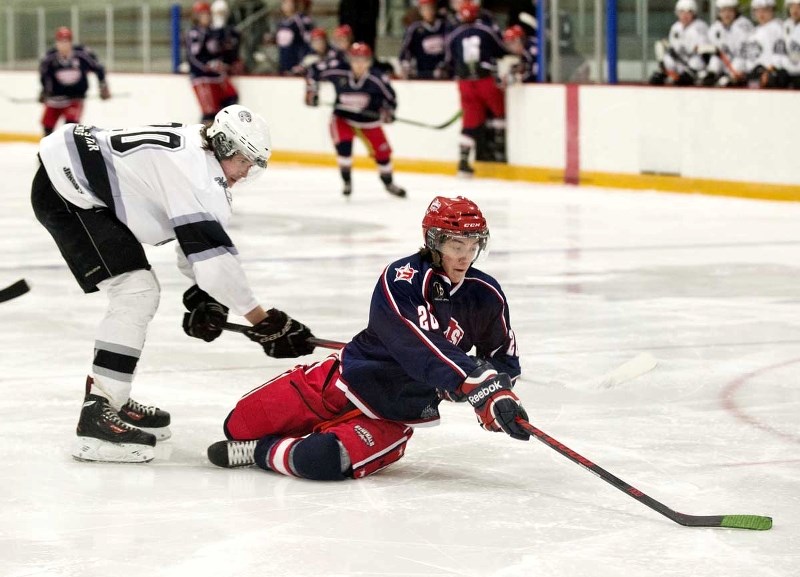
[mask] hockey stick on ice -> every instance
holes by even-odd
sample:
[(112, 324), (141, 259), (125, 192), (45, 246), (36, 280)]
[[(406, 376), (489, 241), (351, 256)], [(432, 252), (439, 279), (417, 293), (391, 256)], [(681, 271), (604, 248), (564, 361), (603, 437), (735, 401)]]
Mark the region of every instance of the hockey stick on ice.
[[(311, 337), (308, 341), (315, 346), (323, 348), (334, 349), (340, 349), (344, 347), (346, 343), (332, 340)], [(243, 333), (251, 327), (229, 322), (224, 322), (221, 327), (222, 329), (234, 332)]]
[(677, 512), (639, 490), (582, 456), (520, 417), (517, 417), (516, 422), (532, 435), (540, 441), (569, 459), (583, 467), (618, 489), (671, 520), (679, 524), (690, 527), (718, 527), (760, 530), (769, 530), (772, 526), (772, 518), (765, 516), (737, 514), (733, 515), (703, 516), (690, 515)]
[[(16, 97), (3, 94), (2, 96), (6, 98), (10, 102), (16, 104), (36, 104), (41, 103), (37, 97)], [(112, 93), (111, 98), (127, 98), (131, 96), (131, 94), (127, 92), (122, 92), (120, 93)], [(86, 96), (86, 99), (100, 99), (99, 95), (91, 94)]]
[(21, 279), (0, 290), (0, 302), (2, 302), (10, 300), (20, 296), (28, 292), (30, 288), (25, 279)]
[(566, 385), (570, 388), (579, 390), (608, 389), (616, 387), (616, 386), (634, 379), (654, 369), (658, 365), (658, 361), (651, 353), (644, 352), (637, 355), (614, 369), (607, 372), (598, 378), (592, 378), (582, 382), (577, 382)]
[[(395, 122), (426, 128), (437, 130), (441, 130), (450, 126), (458, 120), (462, 115), (463, 113), (460, 109), (456, 114), (446, 121), (436, 125), (418, 121), (397, 117), (393, 118)], [(381, 117), (379, 114), (368, 111), (354, 111), (347, 107), (333, 103), (323, 103), (326, 105), (342, 111), (359, 113), (373, 118), (377, 120)]]

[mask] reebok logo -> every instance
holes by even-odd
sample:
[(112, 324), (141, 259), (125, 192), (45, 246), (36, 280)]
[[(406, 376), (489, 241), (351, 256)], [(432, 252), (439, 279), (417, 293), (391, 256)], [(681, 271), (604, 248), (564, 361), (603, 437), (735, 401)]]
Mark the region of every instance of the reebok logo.
[(484, 399), (490, 396), (494, 393), (504, 388), (501, 384), (494, 382), (487, 386), (482, 388), (476, 393), (468, 397), (470, 404), (474, 406), (479, 403)]

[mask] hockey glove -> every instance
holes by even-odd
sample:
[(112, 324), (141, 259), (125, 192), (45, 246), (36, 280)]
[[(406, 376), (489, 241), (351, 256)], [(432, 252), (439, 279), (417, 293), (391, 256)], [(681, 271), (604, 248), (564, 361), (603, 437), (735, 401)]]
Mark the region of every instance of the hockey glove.
[(183, 295), (183, 304), (189, 312), (184, 314), (183, 321), (184, 332), (189, 336), (211, 342), (221, 335), (222, 331), (221, 326), (227, 320), (228, 308), (217, 301), (196, 285), (192, 285)]
[(111, 98), (111, 95), (110, 90), (107, 83), (106, 82), (102, 82), (101, 84), (100, 82), (100, 98), (103, 100), (107, 100)]
[(465, 396), (474, 409), (479, 423), (485, 430), (497, 432), (503, 431), (515, 439), (526, 441), (530, 439), (530, 434), (515, 421), (518, 416), (527, 421), (527, 414), (521, 404), (519, 399), (512, 391), (512, 385), (510, 377), (504, 373), (499, 373), (482, 363), (476, 370), (471, 373), (458, 389), (457, 394)]
[(259, 323), (245, 331), (246, 336), (261, 345), (267, 355), (276, 358), (294, 358), (312, 353), (315, 347), (307, 340), (314, 336), (306, 326), (293, 319), (283, 312), (276, 309), (270, 309), (267, 313), (267, 317)]
[(312, 107), (317, 107), (319, 104), (319, 97), (317, 91), (308, 90), (305, 94), (305, 105)]
[(381, 108), (379, 113), (380, 121), (384, 124), (390, 124), (394, 122), (395, 118), (394, 111), (389, 108)]

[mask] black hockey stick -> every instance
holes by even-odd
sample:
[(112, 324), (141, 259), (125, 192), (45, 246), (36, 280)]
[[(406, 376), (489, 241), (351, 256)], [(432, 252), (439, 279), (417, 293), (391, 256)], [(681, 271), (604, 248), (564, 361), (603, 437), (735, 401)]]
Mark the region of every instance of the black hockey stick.
[[(456, 114), (446, 121), (439, 124), (433, 124), (397, 117), (393, 118), (395, 122), (436, 130), (441, 130), (446, 128), (454, 123), (463, 115), (463, 111), (459, 110)], [(323, 103), (326, 105), (342, 111), (351, 112), (365, 115), (375, 119), (376, 120), (380, 119), (380, 115), (370, 111), (356, 111), (344, 106), (333, 103)]]
[(7, 287), (0, 290), (0, 302), (2, 302), (10, 300), (20, 296), (28, 292), (30, 288), (25, 279), (20, 279)]
[(540, 441), (547, 445), (569, 459), (585, 468), (605, 481), (647, 506), (675, 522), (684, 526), (695, 527), (718, 527), (760, 530), (769, 530), (772, 526), (772, 518), (767, 516), (749, 515), (741, 515), (697, 516), (677, 512), (654, 499), (572, 450), (520, 417), (517, 417), (516, 422)]
[[(314, 346), (331, 349), (340, 349), (344, 347), (346, 343), (332, 340), (331, 340), (312, 337), (307, 340)], [(222, 329), (234, 332), (243, 333), (250, 328), (249, 326), (226, 322), (221, 325)]]

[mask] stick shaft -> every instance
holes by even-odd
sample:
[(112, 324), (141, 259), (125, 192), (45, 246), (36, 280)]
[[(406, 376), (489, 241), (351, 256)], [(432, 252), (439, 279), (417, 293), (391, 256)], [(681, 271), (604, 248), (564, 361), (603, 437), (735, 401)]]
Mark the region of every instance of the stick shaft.
[[(344, 347), (346, 343), (338, 341), (313, 337), (308, 340), (315, 346), (323, 348), (336, 349), (340, 349)], [(237, 323), (224, 322), (220, 328), (233, 332), (244, 333), (249, 327), (245, 325), (235, 324)]]
[(571, 449), (525, 420), (519, 417), (516, 422), (537, 439), (564, 456), (588, 470), (608, 483), (652, 509), (681, 525), (705, 527), (724, 527), (763, 530), (771, 528), (773, 520), (769, 517), (750, 515), (695, 516), (677, 512), (642, 492)]
[(29, 291), (29, 286), (24, 279), (20, 279), (7, 287), (0, 290), (0, 302), (7, 301), (22, 295)]

